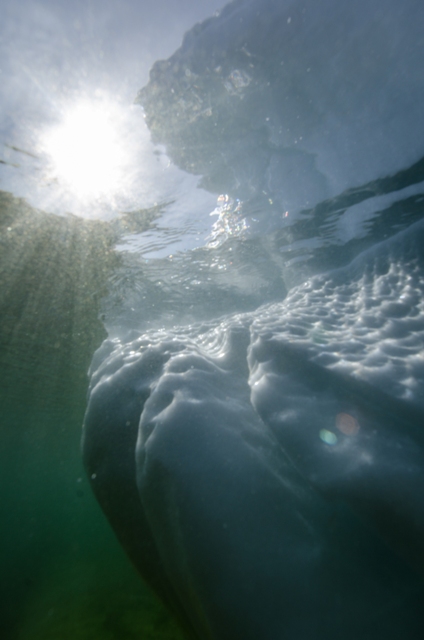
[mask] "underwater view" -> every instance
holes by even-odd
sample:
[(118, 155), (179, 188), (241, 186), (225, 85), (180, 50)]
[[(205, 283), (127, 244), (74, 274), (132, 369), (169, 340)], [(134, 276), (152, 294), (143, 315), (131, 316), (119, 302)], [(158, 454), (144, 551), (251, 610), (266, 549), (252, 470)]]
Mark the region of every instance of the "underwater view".
[(424, 63), (423, 6), (419, 0), (165, 0), (22, 0), (0, 0), (0, 398), (1, 416), (0, 640), (421, 640), (424, 636)]

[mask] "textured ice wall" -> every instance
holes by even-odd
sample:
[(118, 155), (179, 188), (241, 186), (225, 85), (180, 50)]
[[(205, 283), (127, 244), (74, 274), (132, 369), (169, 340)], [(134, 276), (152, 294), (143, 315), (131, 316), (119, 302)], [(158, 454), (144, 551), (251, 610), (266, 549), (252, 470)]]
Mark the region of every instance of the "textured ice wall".
[(189, 32), (179, 50), (169, 60), (157, 62), (152, 69), (149, 83), (140, 93), (138, 99), (145, 109), (146, 120), (155, 140), (165, 144), (173, 161), (188, 171), (204, 176), (203, 183), (213, 191), (230, 193), (244, 200), (263, 201), (261, 206), (252, 206), (261, 218), (269, 200), (273, 201), (275, 210), (295, 212), (337, 195), (343, 191), (395, 173), (413, 164), (424, 155), (422, 132), (424, 125), (422, 105), (424, 97), (422, 22), (422, 0), (358, 0), (354, 3), (343, 0), (237, 0), (225, 7), (219, 16), (209, 19)]
[[(424, 353), (423, 265), (424, 223), (420, 223), (357, 257), (348, 267), (317, 276), (292, 289), (284, 301), (259, 307), (255, 312), (228, 316), (214, 322), (130, 335), (127, 340), (107, 340), (95, 356), (83, 440), (84, 461), (95, 493), (119, 539), (142, 575), (177, 615), (191, 638), (206, 640), (341, 640), (413, 640), (424, 637), (423, 601), (424, 541), (423, 357)], [(181, 48), (169, 60), (155, 63), (148, 86), (138, 96), (155, 139), (166, 144), (171, 158), (184, 169), (202, 175), (207, 188), (242, 198), (263, 233), (269, 219), (311, 207), (331, 197), (335, 214), (373, 195), (383, 194), (421, 182), (424, 83), (422, 71), (422, 1), (393, 1), (235, 0), (215, 17), (188, 32)], [(319, 216), (318, 206), (308, 217)]]
[(293, 290), (282, 303), (263, 306), (253, 313), (230, 316), (214, 323), (130, 336), (127, 342), (106, 341), (93, 360), (90, 396), (84, 425), (83, 448), (85, 463), (95, 492), (119, 539), (144, 577), (178, 616), (192, 638), (240, 639), (367, 638), (420, 638), (424, 631), (422, 611), (424, 553), (423, 359), (424, 355), (423, 265), (424, 223), (420, 223), (356, 258), (348, 267), (315, 277)]

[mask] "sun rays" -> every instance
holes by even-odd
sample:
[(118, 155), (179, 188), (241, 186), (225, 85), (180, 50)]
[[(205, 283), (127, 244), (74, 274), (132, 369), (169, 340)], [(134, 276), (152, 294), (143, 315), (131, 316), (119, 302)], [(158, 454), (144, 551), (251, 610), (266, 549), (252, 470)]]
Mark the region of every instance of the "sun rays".
[(42, 140), (42, 146), (50, 161), (53, 177), (66, 185), (78, 198), (89, 199), (111, 195), (119, 189), (122, 183), (129, 154), (125, 147), (125, 141), (120, 130), (120, 114), (117, 105), (100, 102), (81, 101), (66, 111), (63, 115), (60, 122), (45, 133)]

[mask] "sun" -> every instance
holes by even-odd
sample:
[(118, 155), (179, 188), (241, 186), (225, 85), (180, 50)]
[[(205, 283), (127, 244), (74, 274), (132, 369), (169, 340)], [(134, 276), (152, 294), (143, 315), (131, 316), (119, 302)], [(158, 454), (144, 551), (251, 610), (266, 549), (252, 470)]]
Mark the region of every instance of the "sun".
[(59, 181), (64, 183), (79, 197), (90, 198), (108, 195), (119, 189), (119, 185), (123, 177), (126, 158), (124, 142), (119, 134), (119, 117), (111, 105), (86, 101), (78, 103), (64, 113), (60, 122), (45, 133), (42, 146), (49, 157), (52, 172)]

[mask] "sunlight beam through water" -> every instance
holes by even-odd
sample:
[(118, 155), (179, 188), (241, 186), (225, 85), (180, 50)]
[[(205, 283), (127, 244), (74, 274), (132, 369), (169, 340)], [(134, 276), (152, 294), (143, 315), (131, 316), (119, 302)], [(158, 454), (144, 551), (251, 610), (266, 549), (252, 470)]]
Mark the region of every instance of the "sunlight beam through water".
[(52, 173), (57, 180), (65, 183), (79, 198), (95, 198), (100, 196), (111, 195), (118, 190), (124, 176), (125, 167), (129, 160), (129, 154), (125, 148), (120, 133), (118, 109), (112, 105), (85, 101), (77, 104), (64, 113), (62, 121), (45, 133), (42, 143), (44, 150), (50, 158)]

